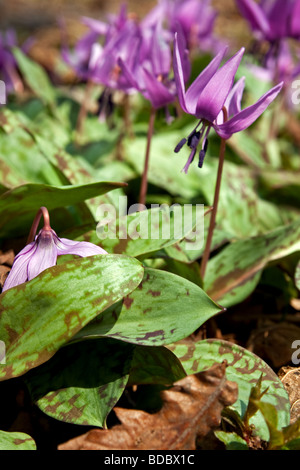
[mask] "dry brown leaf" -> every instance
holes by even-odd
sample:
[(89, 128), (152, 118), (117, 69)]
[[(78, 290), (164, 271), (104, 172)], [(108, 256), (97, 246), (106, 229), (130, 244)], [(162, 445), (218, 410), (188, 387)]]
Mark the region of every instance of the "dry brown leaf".
[(291, 423), (293, 423), (300, 418), (300, 368), (298, 367), (286, 366), (288, 367), (282, 367), (278, 373), (278, 375), (284, 386), (289, 396), (291, 407), (291, 412), (290, 410), (291, 418)]
[(4, 252), (0, 249), (0, 284), (1, 288), (3, 287), (4, 283), (13, 263), (15, 255), (13, 250), (11, 249), (9, 250)]
[(225, 374), (226, 368), (226, 363), (216, 364), (206, 371), (186, 377), (178, 382), (169, 390), (162, 392), (163, 406), (159, 412), (152, 414), (139, 410), (117, 408), (113, 409), (121, 423), (108, 430), (96, 429), (69, 441), (59, 446), (58, 450), (195, 450), (197, 438), (205, 436), (212, 430), (219, 426), (221, 419), (221, 413), (224, 407), (232, 404), (236, 401), (238, 394), (237, 384), (228, 381)]

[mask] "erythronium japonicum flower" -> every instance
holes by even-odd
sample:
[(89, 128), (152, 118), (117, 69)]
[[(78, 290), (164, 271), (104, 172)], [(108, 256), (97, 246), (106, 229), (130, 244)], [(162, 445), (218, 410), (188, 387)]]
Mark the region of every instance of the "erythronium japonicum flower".
[[(41, 207), (34, 221), (28, 240), (29, 243), (21, 250), (15, 258), (12, 268), (4, 284), (2, 292), (32, 279), (48, 268), (56, 265), (57, 256), (69, 254), (84, 257), (102, 254), (107, 254), (107, 252), (98, 246), (88, 242), (80, 242), (58, 237), (54, 230), (50, 227), (48, 210), (44, 207)], [(39, 221), (43, 214), (44, 220), (44, 226), (35, 237), (35, 235)]]
[[(219, 53), (199, 75), (186, 91), (185, 87), (182, 63), (185, 50), (182, 46), (180, 36), (175, 33), (174, 50), (174, 72), (179, 102), (184, 112), (194, 116), (198, 119), (198, 123), (188, 137), (181, 140), (174, 150), (177, 154), (186, 142), (191, 150), (189, 158), (183, 170), (186, 174), (195, 156), (199, 143), (203, 141), (199, 155), (199, 167), (202, 167), (203, 162), (207, 148), (209, 131), (213, 128), (221, 138), (227, 140), (233, 134), (249, 127), (265, 110), (276, 97), (284, 84), (279, 84), (266, 93), (253, 105), (241, 110), (241, 102), (243, 90), (243, 79), (234, 86), (234, 78), (244, 53), (243, 47), (221, 67), (220, 66), (226, 52), (226, 48), (222, 49)], [(224, 121), (223, 114), (224, 107), (228, 114), (228, 120)]]

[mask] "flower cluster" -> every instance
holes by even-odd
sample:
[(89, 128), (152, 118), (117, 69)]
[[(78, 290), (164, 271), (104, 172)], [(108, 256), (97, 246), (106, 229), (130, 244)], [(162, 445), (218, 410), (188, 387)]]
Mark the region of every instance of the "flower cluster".
[[(111, 105), (111, 90), (120, 90), (127, 94), (139, 92), (143, 94), (156, 109), (164, 107), (173, 102), (176, 96), (176, 89), (172, 75), (172, 45), (175, 31), (180, 30), (187, 46), (200, 48), (202, 44), (207, 50), (214, 41), (213, 30), (216, 13), (210, 5), (210, 0), (161, 0), (155, 8), (141, 21), (128, 13), (124, 4), (117, 16), (111, 16), (107, 23), (89, 18), (84, 17), (82, 21), (89, 29), (88, 33), (76, 44), (72, 53), (65, 45), (63, 49), (63, 58), (76, 72), (81, 79), (105, 86), (105, 93), (101, 96), (101, 106), (104, 101)], [(189, 79), (190, 67), (189, 62), (185, 60), (185, 79)]]

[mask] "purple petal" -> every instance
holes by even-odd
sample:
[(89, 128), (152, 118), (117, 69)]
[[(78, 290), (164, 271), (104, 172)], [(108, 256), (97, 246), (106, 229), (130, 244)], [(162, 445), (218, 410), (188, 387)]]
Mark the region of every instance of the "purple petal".
[(65, 255), (69, 254), (78, 256), (83, 257), (91, 256), (101, 254), (108, 254), (105, 250), (98, 246), (88, 242), (80, 242), (67, 239), (63, 238), (56, 237), (55, 242), (56, 247), (58, 255)]
[(290, 1), (286, 0), (283, 2), (282, 0), (278, 0), (274, 2), (274, 3), (271, 9), (268, 14), (268, 18), (270, 26), (270, 30), (269, 37), (274, 40), (280, 38), (287, 36), (289, 32), (288, 29), (288, 21), (291, 14), (291, 10), (292, 4)]
[(23, 283), (27, 281), (27, 269), (28, 263), (30, 259), (33, 255), (35, 251), (37, 246), (35, 242), (32, 242), (22, 249), (19, 253), (15, 258), (13, 265), (9, 274), (5, 282), (3, 287), (2, 292)]
[(199, 96), (205, 87), (212, 78), (216, 73), (223, 59), (228, 48), (224, 47), (194, 81), (188, 89), (186, 95), (186, 99), (185, 97), (187, 108), (193, 110), (192, 115), (196, 112), (197, 103)]
[(290, 27), (291, 31), (291, 36), (294, 37), (299, 38), (300, 36), (300, 0), (296, 0), (294, 5), (293, 10), (291, 17), (291, 23)]
[(87, 17), (83, 16), (81, 19), (82, 23), (83, 23), (87, 26), (93, 31), (99, 35), (104, 35), (107, 33), (109, 26), (107, 23), (97, 20)]
[(196, 111), (196, 116), (207, 120), (210, 122), (214, 121), (222, 109), (230, 91), (233, 85), (234, 79), (236, 73), (244, 52), (244, 48), (242, 48), (215, 73), (201, 93), (198, 99)]
[(262, 31), (266, 37), (270, 32), (270, 26), (267, 18), (262, 8), (253, 0), (236, 0), (238, 8), (239, 8), (241, 13), (247, 20), (249, 22), (252, 29)]
[[(224, 104), (225, 107), (227, 111), (228, 117), (232, 117), (241, 111), (241, 102), (245, 85), (245, 77), (242, 77), (234, 86), (230, 92)], [(224, 116), (223, 111), (221, 111), (217, 118), (217, 124), (223, 124), (224, 120)]]
[(35, 251), (29, 260), (27, 270), (28, 276), (28, 281), (39, 275), (43, 271), (48, 268), (56, 265), (57, 257), (57, 250), (54, 239), (55, 235), (51, 232), (42, 230), (36, 239), (37, 247)]
[(156, 28), (154, 33), (152, 37), (151, 60), (154, 74), (158, 76), (161, 75), (166, 76), (170, 73), (171, 59), (171, 53), (169, 45), (164, 39), (162, 35), (161, 27), (158, 25)]
[(155, 77), (146, 69), (143, 70), (144, 75), (145, 91), (142, 92), (145, 97), (150, 100), (153, 106), (157, 109), (167, 105), (171, 103), (174, 99), (174, 94), (161, 82)]
[(284, 82), (282, 82), (270, 90), (265, 94), (253, 105), (248, 107), (236, 115), (225, 123), (221, 125), (216, 124), (213, 126), (215, 130), (220, 137), (224, 139), (229, 139), (231, 135), (235, 133), (243, 130), (250, 126), (265, 110), (277, 96), (281, 90)]
[(182, 52), (181, 40), (177, 33), (175, 33), (174, 46), (173, 60), (173, 64), (174, 76), (177, 90), (178, 98), (180, 105), (184, 112), (189, 114), (193, 114), (192, 110), (189, 110), (186, 105), (185, 96), (185, 84), (183, 68), (182, 63), (182, 56), (183, 50)]

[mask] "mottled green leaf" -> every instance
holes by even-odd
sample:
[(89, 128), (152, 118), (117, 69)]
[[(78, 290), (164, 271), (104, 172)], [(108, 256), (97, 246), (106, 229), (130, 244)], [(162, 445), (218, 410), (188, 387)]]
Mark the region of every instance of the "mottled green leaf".
[(0, 338), (6, 345), (6, 364), (0, 366), (0, 379), (3, 380), (20, 375), (32, 368), (47, 361), (54, 353), (83, 327), (107, 308), (117, 302), (137, 287), (143, 278), (143, 269), (140, 263), (133, 258), (121, 255), (99, 255), (73, 260), (47, 269), (31, 281), (10, 289), (0, 295)]
[[(111, 206), (107, 208), (104, 204), (98, 212), (98, 218), (101, 220), (97, 226), (97, 238), (101, 241), (101, 245), (109, 252), (122, 253), (132, 256), (139, 256), (160, 250), (178, 242), (179, 240), (186, 239), (187, 250), (197, 247), (202, 247), (204, 240), (204, 210), (203, 205), (185, 207), (176, 204), (172, 206), (162, 205), (160, 207), (133, 213), (128, 215), (116, 216), (116, 210)], [(95, 243), (94, 239), (89, 240)], [(95, 238), (95, 233), (91, 235)], [(108, 208), (108, 214), (105, 213)]]
[(135, 346), (133, 358), (130, 371), (129, 384), (155, 384), (170, 385), (186, 376), (186, 374), (178, 358), (168, 349), (162, 346)]
[(14, 450), (12, 451), (19, 450), (36, 450), (36, 445), (33, 439), (28, 435), (22, 432), (10, 432), (0, 431), (0, 451)]
[(150, 345), (161, 346), (174, 342), (186, 337), (191, 334), (210, 318), (220, 312), (221, 308), (213, 302), (200, 287), (185, 279), (174, 274), (151, 268), (145, 268), (144, 279), (135, 291), (130, 294), (121, 302), (110, 308), (79, 332), (74, 339), (80, 339), (103, 336), (114, 338), (141, 345)]
[(149, 347), (139, 346), (107, 338), (101, 338), (67, 345), (59, 350), (50, 360), (27, 373), (24, 378), (33, 399), (42, 411), (54, 418), (65, 422), (105, 427), (107, 416), (122, 394), (127, 384), (157, 384), (170, 385), (186, 375), (177, 357), (170, 351), (163, 347)]
[(214, 433), (218, 439), (224, 443), (226, 447), (226, 450), (248, 450), (248, 446), (246, 441), (234, 432), (216, 431)]
[[(249, 351), (237, 345), (226, 341), (210, 339), (195, 343), (188, 340), (184, 340), (169, 347), (180, 360), (187, 374), (192, 374), (200, 372), (210, 367), (215, 363), (227, 362), (226, 375), (229, 380), (237, 383), (239, 393), (237, 402), (231, 406), (242, 418), (246, 411), (251, 391), (253, 387), (262, 376), (262, 388), (267, 390), (263, 398), (265, 402), (273, 405), (277, 408), (278, 422), (278, 429), (288, 425), (290, 420), (290, 407), (289, 398), (285, 389), (281, 381), (271, 368), (261, 359), (257, 356)], [(268, 428), (262, 415), (258, 412), (251, 418), (250, 423), (254, 425), (257, 433), (264, 440), (269, 441), (269, 433)]]
[(49, 211), (61, 207), (65, 207), (74, 205), (83, 201), (108, 192), (122, 186), (124, 183), (104, 182), (99, 182), (85, 185), (71, 186), (72, 185), (56, 187), (48, 185), (34, 184), (27, 184), (11, 189), (0, 196), (0, 224), (1, 238), (9, 233), (13, 234), (15, 229), (29, 223), (31, 224), (37, 212), (41, 206), (46, 206)]
[[(158, 133), (153, 136), (151, 143), (151, 153), (149, 161), (148, 178), (149, 182), (158, 187), (166, 190), (173, 195), (179, 195), (186, 198), (192, 198), (201, 192), (201, 183), (199, 179), (199, 170), (196, 165), (191, 166), (187, 175), (181, 171), (185, 163), (184, 148), (181, 154), (175, 154), (174, 149), (183, 136), (188, 135), (192, 129), (192, 125), (191, 128), (179, 132), (170, 131), (166, 134), (164, 133)], [(146, 132), (145, 135), (141, 135), (132, 139), (128, 138), (124, 143), (125, 161), (132, 165), (138, 174), (142, 175), (144, 164), (144, 158), (146, 147)], [(204, 173), (208, 171), (203, 167)]]
[(49, 361), (26, 374), (25, 381), (32, 397), (42, 411), (54, 418), (62, 421), (76, 424), (97, 426), (102, 427), (106, 425), (106, 419), (109, 413), (121, 396), (127, 383), (131, 366), (132, 359), (135, 346), (122, 342), (105, 338), (68, 345), (60, 349)]
[(258, 283), (260, 278), (261, 273), (268, 263), (279, 260), (293, 253), (300, 251), (300, 220), (298, 219), (292, 223), (274, 230), (262, 235), (243, 240), (237, 240), (226, 247), (209, 261), (204, 282), (204, 289), (214, 300), (219, 302), (225, 307), (239, 303), (250, 295)]
[(45, 103), (53, 107), (55, 104), (55, 100), (56, 96), (54, 87), (52, 86), (50, 81), (45, 71), (39, 64), (35, 62), (26, 55), (18, 48), (13, 48), (12, 50), (15, 57), (17, 61), (19, 67), (24, 77), (27, 84), (37, 96), (41, 98)]
[(17, 127), (8, 134), (0, 133), (0, 161), (3, 162), (0, 167), (2, 171), (3, 177), (2, 181), (8, 186), (15, 186), (24, 182), (60, 185), (62, 182), (52, 165), (45, 157), (36, 144), (29, 133), (21, 127)]

